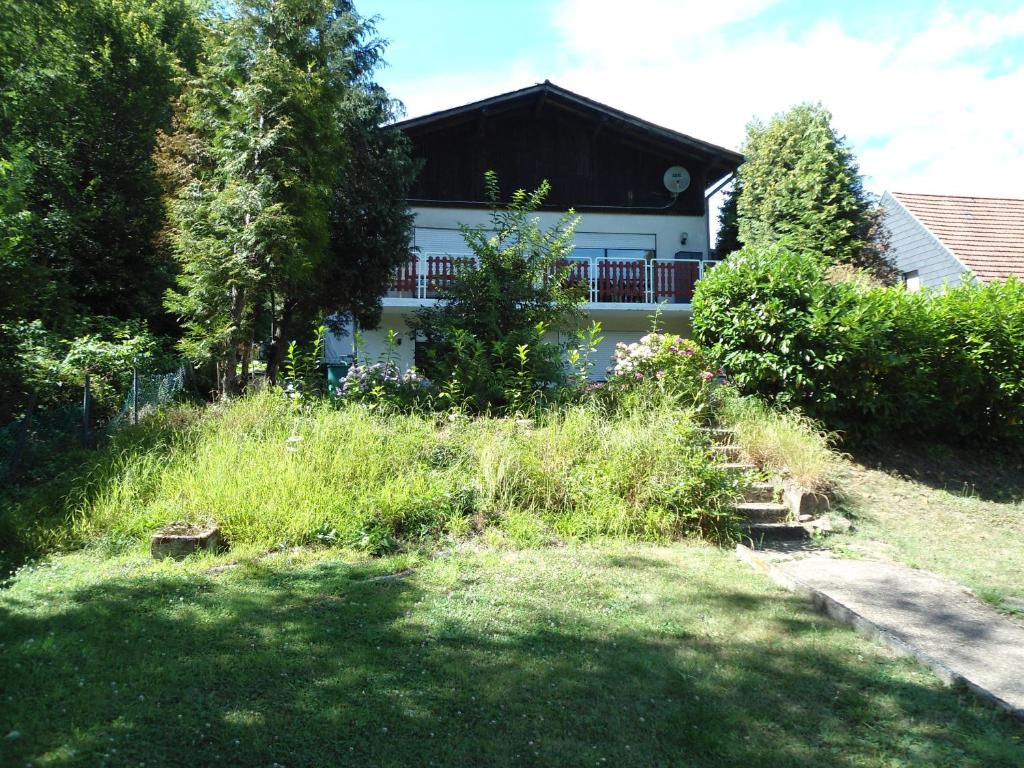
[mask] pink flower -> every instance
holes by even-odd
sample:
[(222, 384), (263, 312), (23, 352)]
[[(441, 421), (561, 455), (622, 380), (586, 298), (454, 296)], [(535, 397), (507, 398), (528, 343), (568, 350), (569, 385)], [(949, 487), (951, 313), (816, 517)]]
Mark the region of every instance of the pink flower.
[(701, 375), (702, 380), (705, 382), (710, 382), (714, 378), (714, 374), (708, 371), (704, 371)]
[(637, 372), (634, 377), (636, 381), (642, 381), (644, 378), (643, 374), (639, 372)]
[(665, 377), (666, 373), (664, 370), (660, 370), (656, 372), (655, 376), (657, 379), (661, 379)]
[(687, 356), (692, 356), (695, 354), (695, 350), (691, 347), (687, 347), (684, 351), (683, 353)]

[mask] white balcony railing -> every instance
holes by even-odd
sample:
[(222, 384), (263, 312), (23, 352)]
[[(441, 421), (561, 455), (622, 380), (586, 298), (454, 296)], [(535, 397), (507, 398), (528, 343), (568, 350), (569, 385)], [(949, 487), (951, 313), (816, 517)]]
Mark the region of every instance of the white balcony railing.
[[(562, 264), (568, 268), (567, 283), (576, 285), (583, 284), (591, 303), (690, 304), (697, 281), (719, 262), (690, 259), (660, 259), (593, 257), (569, 257)], [(461, 270), (475, 267), (476, 258), (468, 255), (420, 254), (413, 257), (396, 271), (386, 296), (391, 298), (436, 299)]]

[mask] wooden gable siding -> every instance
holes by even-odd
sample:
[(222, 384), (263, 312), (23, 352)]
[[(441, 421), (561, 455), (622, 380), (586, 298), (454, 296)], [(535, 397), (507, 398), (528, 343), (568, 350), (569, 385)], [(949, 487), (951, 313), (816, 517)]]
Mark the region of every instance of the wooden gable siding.
[[(496, 170), (504, 197), (516, 189), (533, 190), (546, 178), (552, 188), (545, 207), (562, 210), (572, 207), (579, 211), (592, 210), (633, 209), (636, 213), (704, 215), (703, 192), (707, 182), (705, 161), (692, 156), (682, 156), (597, 121), (548, 104), (504, 111), (497, 115), (485, 115), (430, 130), (415, 129), (407, 131), (413, 146), (413, 155), (424, 164), (409, 196), (412, 205), (464, 205), (484, 200), (484, 172)], [(691, 174), (691, 184), (670, 209), (644, 210), (667, 205), (672, 200), (661, 180), (666, 169), (676, 164), (685, 166)]]

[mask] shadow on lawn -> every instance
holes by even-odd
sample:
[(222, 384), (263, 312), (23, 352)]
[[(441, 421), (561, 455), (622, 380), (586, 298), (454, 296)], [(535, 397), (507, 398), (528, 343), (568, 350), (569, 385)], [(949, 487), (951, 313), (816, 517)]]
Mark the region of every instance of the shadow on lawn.
[(956, 494), (976, 496), (985, 500), (1006, 503), (1024, 501), (1024, 454), (995, 446), (957, 447), (933, 443), (896, 443), (853, 452), (852, 457), (861, 464)]
[(876, 658), (845, 657), (827, 648), (832, 627), (797, 603), (791, 611), (772, 611), (743, 591), (702, 594), (700, 585), (681, 585), (677, 605), (664, 605), (666, 616), (700, 599), (735, 613), (737, 627), (772, 621), (785, 642), (767, 643), (706, 631), (700, 611), (690, 611), (676, 630), (642, 634), (568, 621), (557, 605), (534, 616), (528, 624), (478, 623), (471, 630), (446, 601), (459, 601), (458, 591), (421, 590), (416, 579), (358, 583), (372, 573), (337, 562), (300, 572), (263, 567), (232, 575), (232, 589), (223, 580), (166, 576), (104, 583), (74, 591), (66, 608), (52, 617), (0, 607), (0, 731), (21, 733), (0, 742), (0, 764), (12, 766), (45, 759), (49, 765), (323, 766), (660, 765), (711, 766), (1020, 765), (1024, 752), (999, 716), (935, 686), (896, 680)]

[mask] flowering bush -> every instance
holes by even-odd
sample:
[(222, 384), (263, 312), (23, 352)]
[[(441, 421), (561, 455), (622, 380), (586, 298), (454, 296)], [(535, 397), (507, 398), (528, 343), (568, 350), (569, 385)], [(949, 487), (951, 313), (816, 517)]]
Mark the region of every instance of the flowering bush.
[(403, 373), (393, 361), (383, 361), (371, 364), (352, 364), (335, 393), (340, 398), (351, 401), (376, 403), (385, 402), (401, 406), (411, 406), (430, 391), (431, 382), (418, 374), (415, 368), (410, 368)]
[(699, 407), (707, 404), (713, 384), (724, 382), (724, 372), (711, 364), (709, 356), (694, 342), (673, 334), (651, 332), (632, 344), (618, 343), (610, 366), (607, 371), (608, 387), (613, 393), (620, 395), (653, 388), (658, 392), (676, 397), (689, 404)]

